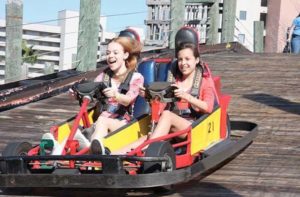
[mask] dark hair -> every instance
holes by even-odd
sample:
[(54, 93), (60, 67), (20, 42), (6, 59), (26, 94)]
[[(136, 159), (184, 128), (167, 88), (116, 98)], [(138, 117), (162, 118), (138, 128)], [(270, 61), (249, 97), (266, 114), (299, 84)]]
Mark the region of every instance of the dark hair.
[(190, 43), (181, 43), (178, 47), (176, 51), (178, 52), (175, 54), (177, 59), (179, 51), (181, 51), (181, 50), (189, 48), (190, 49), (193, 51), (193, 55), (197, 58), (198, 56), (200, 59), (200, 52), (199, 54), (198, 46), (194, 45), (196, 44)]
[(299, 13), (297, 17), (300, 17), (300, 13)]
[[(194, 57), (196, 58), (200, 58), (200, 54), (199, 51), (198, 46), (193, 43), (180, 43), (177, 48), (177, 53), (175, 54), (176, 56), (176, 58), (178, 58), (178, 54), (181, 50), (186, 49), (191, 49), (193, 52)], [(177, 65), (175, 69), (173, 75), (174, 73), (176, 77), (182, 78), (183, 76), (181, 72), (180, 72), (178, 67), (178, 63), (177, 61)], [(195, 66), (202, 68), (201, 62), (200, 62)]]

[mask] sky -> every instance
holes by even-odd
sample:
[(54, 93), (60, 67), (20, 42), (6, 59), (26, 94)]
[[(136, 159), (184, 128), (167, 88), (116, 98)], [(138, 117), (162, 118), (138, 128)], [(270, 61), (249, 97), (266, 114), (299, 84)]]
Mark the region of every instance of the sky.
[[(114, 15), (125, 13), (144, 12), (130, 15), (110, 16), (107, 17), (107, 30), (111, 32), (118, 32), (128, 26), (144, 27), (144, 21), (147, 15), (147, 11), (146, 0), (101, 0), (101, 16)], [(66, 9), (68, 10), (79, 11), (80, 4), (80, 0), (23, 0), (23, 24), (36, 22), (48, 20), (57, 19), (58, 11)], [(7, 0), (0, 0), (0, 19), (5, 19), (5, 7)], [(51, 24), (56, 25), (57, 21), (47, 23), (42, 24)]]

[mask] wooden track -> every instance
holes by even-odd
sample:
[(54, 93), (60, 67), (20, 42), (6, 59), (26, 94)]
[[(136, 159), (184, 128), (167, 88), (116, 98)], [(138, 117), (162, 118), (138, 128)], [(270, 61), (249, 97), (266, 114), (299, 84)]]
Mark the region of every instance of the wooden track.
[[(300, 196), (300, 94), (300, 56), (277, 54), (243, 54), (225, 51), (221, 53), (203, 55), (203, 60), (209, 64), (213, 74), (221, 76), (223, 91), (232, 96), (229, 113), (232, 120), (245, 120), (256, 122), (259, 126), (259, 135), (247, 149), (235, 158), (203, 179), (196, 179), (184, 184), (176, 185), (173, 194), (163, 195), (177, 197), (182, 196), (186, 197), (193, 196)], [(51, 125), (64, 120), (72, 115), (78, 108), (76, 101), (71, 101), (65, 94), (43, 100), (0, 113), (0, 150), (2, 150), (7, 142), (14, 140), (37, 142), (43, 133), (48, 131)], [(106, 191), (80, 191), (77, 195), (81, 194), (92, 195), (107, 195), (114, 196), (114, 194)], [(137, 192), (127, 192), (127, 196), (156, 196), (147, 191), (139, 191)], [(59, 191), (52, 195), (69, 194), (73, 191)], [(45, 191), (36, 191), (35, 195), (45, 195)]]

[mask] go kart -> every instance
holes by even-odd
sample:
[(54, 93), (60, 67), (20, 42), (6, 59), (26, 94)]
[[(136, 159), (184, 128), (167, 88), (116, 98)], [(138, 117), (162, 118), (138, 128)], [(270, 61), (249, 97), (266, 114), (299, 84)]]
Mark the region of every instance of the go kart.
[[(230, 122), (227, 113), (227, 108), (229, 104), (230, 96), (222, 94), (220, 88), (220, 78), (214, 77), (217, 101), (212, 113), (203, 115), (193, 122), (191, 126), (183, 130), (154, 139), (148, 140), (125, 155), (91, 155), (88, 148), (79, 149), (79, 142), (74, 139), (75, 132), (80, 128), (83, 133), (92, 128), (93, 120), (94, 109), (88, 110), (89, 103), (94, 100), (104, 100), (100, 93), (106, 86), (102, 83), (91, 83), (79, 85), (76, 90), (81, 107), (77, 115), (66, 122), (56, 126), (52, 127), (51, 131), (56, 140), (63, 148), (59, 155), (52, 155), (48, 152), (53, 146), (52, 141), (42, 139), (40, 144), (32, 146), (29, 142), (13, 142), (7, 145), (0, 158), (0, 188), (33, 188), (37, 187), (82, 188), (146, 188), (171, 185), (189, 180), (196, 176), (204, 173), (238, 153), (250, 144), (258, 133), (256, 123), (237, 121)], [(157, 59), (143, 62), (139, 65), (139, 72), (144, 72), (145, 80), (149, 85), (146, 92), (146, 97), (151, 107), (151, 112), (140, 112), (138, 116), (128, 124), (115, 131), (111, 132), (104, 140), (104, 145), (112, 152), (132, 143), (151, 132), (166, 104), (176, 101), (173, 93), (174, 89), (169, 82), (159, 81), (149, 76), (158, 70), (152, 68), (174, 64), (168, 59)], [(136, 111), (147, 109), (147, 102), (142, 98), (138, 98), (135, 105)], [(235, 130), (243, 130), (245, 134), (237, 138), (231, 138), (230, 133)], [(186, 138), (178, 142), (176, 137), (185, 134)]]

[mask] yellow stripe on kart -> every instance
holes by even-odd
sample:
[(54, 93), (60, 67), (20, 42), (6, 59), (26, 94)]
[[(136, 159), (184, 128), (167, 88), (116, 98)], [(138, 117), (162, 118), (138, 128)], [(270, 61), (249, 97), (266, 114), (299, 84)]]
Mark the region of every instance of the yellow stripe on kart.
[(65, 124), (60, 125), (58, 129), (58, 143), (62, 143), (63, 142), (66, 137), (67, 139), (69, 135), (71, 130), (70, 127), (68, 123), (63, 123)]
[[(68, 138), (69, 134), (70, 134), (71, 130), (70, 126), (68, 122), (65, 123), (59, 126), (58, 131), (58, 143), (62, 143), (64, 140), (64, 139)], [(93, 125), (93, 120), (92, 115), (93, 117), (94, 110), (91, 110), (88, 115), (88, 117), (91, 125), (92, 123)], [(79, 125), (83, 126), (83, 123), (82, 118), (79, 123)], [(74, 123), (74, 119), (69, 123), (72, 124)]]
[(127, 145), (137, 140), (141, 137), (147, 134), (150, 130), (149, 123), (150, 125), (150, 116), (146, 116), (138, 121), (133, 122), (132, 124), (121, 130), (113, 133), (114, 134), (107, 136), (109, 137), (104, 138), (104, 145), (112, 151), (118, 150)]
[[(94, 123), (93, 118), (94, 110), (92, 110), (88, 113), (88, 117), (90, 124), (93, 124)], [(83, 126), (83, 120), (81, 119), (80, 118), (79, 125)]]
[(205, 119), (192, 129), (191, 134), (191, 153), (192, 155), (199, 152), (199, 151), (207, 149), (211, 145), (215, 143), (220, 140), (220, 126), (221, 110), (220, 108), (216, 110)]

